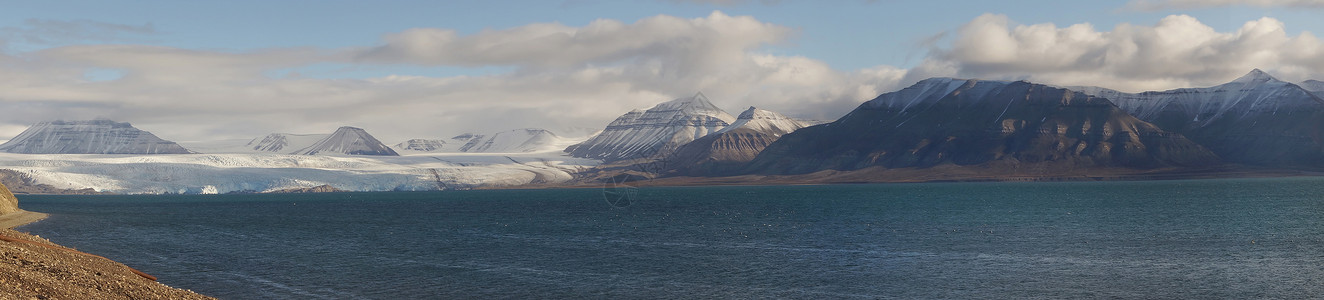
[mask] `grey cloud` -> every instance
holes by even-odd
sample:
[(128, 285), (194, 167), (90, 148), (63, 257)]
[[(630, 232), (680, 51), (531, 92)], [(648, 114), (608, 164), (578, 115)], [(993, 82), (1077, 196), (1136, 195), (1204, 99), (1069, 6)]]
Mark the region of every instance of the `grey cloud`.
[[(812, 58), (761, 54), (760, 46), (788, 39), (792, 30), (744, 16), (730, 16), (717, 12), (702, 18), (652, 17), (629, 23), (604, 19), (583, 27), (537, 24), (461, 36), (444, 29), (417, 29), (389, 36), (376, 48), (338, 49), (287, 48), (229, 52), (208, 51), (138, 45), (90, 45), (68, 46), (11, 55), (0, 53), (0, 107), (21, 107), (25, 101), (58, 104), (61, 110), (28, 109), (33, 119), (86, 118), (93, 114), (132, 123), (165, 138), (183, 141), (256, 137), (271, 132), (319, 133), (344, 125), (361, 126), (387, 142), (419, 137), (444, 137), (464, 132), (487, 132), (525, 127), (540, 127), (560, 131), (599, 128), (626, 111), (702, 91), (724, 108), (735, 111), (753, 105), (800, 117), (834, 119), (865, 100), (895, 88), (907, 71), (886, 66), (852, 71), (836, 70)], [(356, 63), (360, 65), (398, 64), (480, 66), (517, 65), (515, 72), (480, 76), (428, 77), (399, 75), (365, 79), (329, 79), (264, 76), (264, 72), (324, 63)], [(90, 81), (82, 76), (90, 69), (122, 70), (124, 77), (107, 81)], [(0, 129), (29, 124), (27, 120), (2, 120)]]
[(1051, 24), (1015, 25), (1004, 16), (987, 14), (976, 18), (959, 29), (951, 44), (931, 51), (928, 58), (915, 71), (933, 75), (998, 79), (1027, 79), (1063, 85), (1097, 85), (1131, 91), (1214, 85), (1232, 79), (1254, 68), (1269, 70), (1290, 79), (1320, 78), (1319, 70), (1324, 69), (1324, 43), (1308, 32), (1295, 36), (1288, 35), (1282, 22), (1268, 17), (1247, 22), (1240, 28), (1231, 32), (1219, 32), (1191, 16), (1175, 15), (1165, 17), (1153, 26), (1122, 24), (1110, 31), (1101, 31), (1088, 24), (1078, 24), (1062, 27)]

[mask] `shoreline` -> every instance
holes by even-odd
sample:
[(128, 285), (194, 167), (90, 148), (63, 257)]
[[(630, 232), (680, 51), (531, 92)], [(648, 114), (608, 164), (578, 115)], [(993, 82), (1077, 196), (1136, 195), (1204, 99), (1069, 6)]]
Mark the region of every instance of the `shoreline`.
[[(827, 170), (806, 174), (784, 175), (744, 175), (712, 177), (675, 176), (651, 178), (635, 175), (636, 179), (620, 182), (637, 187), (765, 186), (895, 183), (986, 182), (1087, 182), (1110, 181), (1149, 181), (1250, 178), (1278, 178), (1324, 176), (1324, 171), (1318, 170), (1232, 166), (1224, 166), (1201, 169), (1184, 169), (1180, 168), (1149, 170), (1142, 170), (1118, 168), (1108, 169), (1093, 169), (1083, 172), (1068, 170), (1052, 174), (1025, 174), (1018, 170), (1000, 170), (992, 168), (976, 168), (943, 166), (921, 169), (893, 169), (871, 168), (848, 171)], [(474, 186), (471, 190), (513, 190), (599, 188), (606, 182), (602, 176), (592, 178), (581, 178), (564, 183), (487, 186)], [(86, 195), (90, 196), (109, 195), (113, 196), (134, 195), (169, 195), (165, 194), (124, 194), (104, 192), (92, 194), (76, 193), (24, 193), (20, 195)], [(6, 218), (17, 218), (9, 215), (0, 216), (0, 229), (16, 227), (46, 218), (43, 213), (25, 212), (43, 215), (26, 223), (4, 227)], [(354, 191), (337, 189), (310, 193), (367, 193), (399, 191)], [(239, 194), (282, 194), (278, 193), (222, 193), (216, 195)], [(422, 190), (414, 192), (435, 192), (452, 190)]]
[(43, 220), (50, 216), (48, 214), (44, 213), (21, 210), (16, 212), (0, 215), (0, 229), (11, 229)]

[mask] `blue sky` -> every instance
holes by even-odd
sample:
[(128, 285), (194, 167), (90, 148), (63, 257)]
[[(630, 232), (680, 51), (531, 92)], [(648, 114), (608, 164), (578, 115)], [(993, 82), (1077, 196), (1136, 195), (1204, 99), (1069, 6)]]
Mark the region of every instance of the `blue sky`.
[[(1062, 85), (1088, 83), (1131, 91), (1217, 84), (1258, 66), (1290, 81), (1319, 77), (1309, 51), (1266, 54), (1238, 31), (1249, 22), (1268, 18), (1285, 32), (1272, 40), (1280, 45), (1313, 45), (1313, 35), (1324, 30), (1319, 1), (1158, 0), (1144, 1), (569, 1), (56, 1), (4, 3), (0, 15), (0, 76), (18, 76), (29, 84), (0, 90), (0, 107), (33, 113), (0, 126), (0, 136), (16, 134), (25, 124), (43, 119), (105, 117), (162, 127), (158, 131), (185, 139), (254, 136), (276, 131), (319, 132), (347, 124), (381, 128), (390, 139), (445, 136), (467, 131), (492, 131), (526, 127), (580, 131), (601, 126), (625, 111), (702, 90), (729, 111), (755, 105), (806, 118), (833, 119), (864, 100), (928, 76), (1027, 79)], [(495, 57), (481, 51), (453, 57), (414, 52), (368, 53), (401, 45), (427, 45), (448, 29), (458, 37), (531, 38), (524, 30), (546, 22), (562, 25), (552, 31), (576, 31), (603, 20), (629, 25), (657, 21), (654, 27), (639, 25), (624, 34), (662, 34), (685, 19), (694, 24), (675, 28), (680, 35), (726, 32), (693, 41), (695, 49), (676, 44), (680, 37), (637, 41), (648, 45), (588, 55), (545, 49)], [(1074, 44), (1059, 40), (1047, 46), (1048, 53), (1083, 51), (1056, 64), (1041, 65), (1025, 54), (1043, 40), (1029, 33), (1014, 38), (1022, 53), (989, 61), (971, 46), (1007, 45), (1005, 40), (980, 39), (991, 31), (961, 31), (967, 28), (1008, 30), (1045, 23), (1060, 37), (1067, 37), (1069, 26), (1088, 23), (1090, 40)], [(1163, 20), (1197, 33), (1206, 25), (1214, 31), (1190, 42), (1208, 46), (1166, 54), (1160, 49), (1141, 49), (1141, 55), (1208, 56), (1157, 67), (1143, 59), (1117, 60), (1118, 46), (1099, 44), (1148, 41)], [(1089, 56), (1107, 52), (1119, 64), (1082, 64)], [(389, 109), (363, 110), (364, 106), (391, 106), (412, 112), (402, 119)], [(1140, 27), (1122, 36), (1111, 32), (1122, 23)], [(722, 26), (757, 26), (744, 32)], [(521, 115), (494, 123), (495, 115)], [(522, 47), (539, 47), (537, 41), (525, 40)], [(700, 79), (686, 70), (706, 70)], [(582, 41), (561, 45), (595, 47)], [(216, 120), (180, 125), (181, 120)], [(747, 21), (719, 23), (729, 17)]]
[[(125, 35), (126, 41), (163, 46), (227, 51), (310, 46), (328, 48), (363, 46), (379, 43), (381, 35), (418, 27), (449, 28), (469, 35), (487, 29), (503, 29), (534, 23), (560, 23), (578, 27), (597, 19), (636, 20), (657, 15), (701, 17), (717, 9), (731, 15), (745, 15), (796, 29), (798, 33), (787, 43), (766, 47), (765, 52), (813, 57), (841, 69), (855, 69), (884, 64), (900, 67), (913, 67), (924, 55), (923, 40), (956, 28), (975, 17), (987, 13), (1003, 14), (1021, 23), (1090, 24), (1107, 29), (1120, 23), (1151, 24), (1172, 13), (1188, 14), (1221, 31), (1234, 30), (1246, 21), (1270, 15), (1287, 23), (1292, 33), (1324, 26), (1320, 11), (1275, 7), (1229, 6), (1151, 11), (1125, 10), (1127, 1), (780, 1), (770, 4), (750, 0), (737, 4), (647, 1), (414, 1), (131, 1), (23, 1), (6, 4), (0, 16), (4, 26), (19, 27), (28, 19), (85, 20), (138, 26), (151, 24), (157, 34)], [(435, 75), (489, 72), (493, 70), (436, 70), (402, 67), (396, 73)], [(32, 50), (52, 45), (10, 41), (11, 50)], [(350, 75), (375, 76), (385, 70)], [(106, 41), (69, 41), (76, 43), (97, 43)]]

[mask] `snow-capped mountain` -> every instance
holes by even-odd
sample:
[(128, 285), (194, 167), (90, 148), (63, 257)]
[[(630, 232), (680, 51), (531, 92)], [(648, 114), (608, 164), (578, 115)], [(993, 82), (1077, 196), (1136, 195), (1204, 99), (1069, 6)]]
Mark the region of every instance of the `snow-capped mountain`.
[(775, 112), (756, 108), (751, 106), (739, 115), (738, 119), (732, 124), (715, 133), (697, 139), (677, 149), (675, 153), (665, 160), (675, 174), (686, 175), (713, 175), (730, 173), (756, 157), (764, 148), (784, 135), (805, 127), (803, 123)]
[(1311, 92), (1317, 96), (1324, 97), (1324, 81), (1312, 80), (1307, 80), (1297, 84), (1307, 90)]
[(645, 111), (634, 110), (625, 114), (610, 123), (603, 131), (584, 142), (569, 147), (565, 149), (571, 156), (585, 158), (602, 159), (607, 161), (668, 155), (677, 148), (698, 138), (720, 130), (735, 121), (735, 117), (715, 106), (701, 93), (694, 96), (681, 98), (659, 104)]
[(440, 152), (447, 147), (447, 143), (445, 140), (437, 139), (411, 139), (391, 146), (398, 151), (429, 152)]
[(716, 133), (724, 133), (740, 129), (744, 129), (753, 131), (778, 137), (807, 126), (807, 124), (795, 119), (788, 117), (776, 112), (761, 109), (751, 106), (740, 114), (735, 122)]
[(1153, 123), (1166, 130), (1180, 133), (1212, 150), (1227, 161), (1261, 165), (1288, 166), (1306, 165), (1324, 167), (1324, 100), (1300, 85), (1279, 80), (1257, 69), (1229, 83), (1207, 88), (1187, 88), (1156, 92), (1127, 93), (1101, 88), (1080, 88), (1085, 93), (1110, 99), (1120, 107), (1141, 119)]
[(500, 132), (489, 135), (477, 135), (462, 146), (458, 150), (462, 152), (475, 153), (507, 153), (530, 152), (545, 150), (550, 146), (557, 145), (561, 138), (548, 130), (533, 128), (526, 128)]
[(345, 126), (339, 128), (333, 133), (305, 148), (300, 149), (292, 154), (308, 155), (331, 154), (364, 155), (375, 155), (398, 156), (399, 154), (385, 145), (362, 129), (354, 127)]
[(488, 134), (467, 133), (455, 136), (448, 140), (438, 139), (412, 139), (393, 146), (396, 150), (410, 152), (431, 152), (438, 153), (443, 152), (454, 153), (458, 152), (473, 153), (516, 153), (558, 151), (582, 139), (577, 140), (561, 137), (548, 130), (536, 128), (524, 128)]
[(288, 153), (309, 147), (329, 136), (328, 134), (301, 134), (273, 133), (264, 137), (256, 138), (249, 142), (246, 146), (253, 151), (263, 152)]
[(191, 152), (174, 142), (161, 139), (149, 132), (138, 129), (128, 123), (116, 122), (109, 120), (92, 120), (88, 121), (59, 121), (43, 122), (33, 125), (19, 135), (0, 145), (0, 151), (12, 153), (37, 154), (182, 154)]
[(1218, 163), (1217, 156), (1194, 142), (1131, 116), (1105, 99), (1069, 90), (1020, 81), (1014, 82), (931, 78), (896, 92), (887, 93), (865, 103), (834, 122), (804, 128), (785, 135), (766, 147), (747, 167), (746, 172), (773, 174), (800, 174), (826, 170), (856, 170), (866, 168), (928, 168), (943, 165), (963, 166), (999, 172), (1029, 172), (1036, 175), (1088, 172), (1091, 168), (1151, 168), (1169, 166), (1204, 166)]

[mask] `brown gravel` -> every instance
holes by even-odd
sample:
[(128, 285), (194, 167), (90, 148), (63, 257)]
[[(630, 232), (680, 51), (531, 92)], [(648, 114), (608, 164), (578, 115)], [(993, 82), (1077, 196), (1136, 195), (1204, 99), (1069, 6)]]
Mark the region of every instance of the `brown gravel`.
[(193, 292), (170, 287), (136, 274), (127, 266), (107, 259), (60, 246), (38, 237), (8, 229), (0, 229), (0, 237), (25, 241), (19, 242), (0, 239), (0, 300), (21, 299), (214, 299)]

